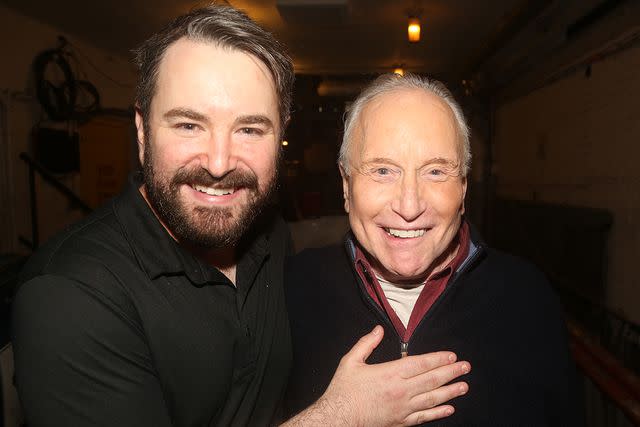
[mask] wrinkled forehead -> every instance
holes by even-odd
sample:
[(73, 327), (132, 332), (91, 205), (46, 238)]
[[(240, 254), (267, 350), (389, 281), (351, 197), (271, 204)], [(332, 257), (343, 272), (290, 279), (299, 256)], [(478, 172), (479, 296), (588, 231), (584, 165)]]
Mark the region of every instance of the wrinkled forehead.
[(421, 89), (399, 89), (377, 96), (364, 105), (354, 125), (350, 143), (350, 160), (357, 163), (371, 156), (393, 157), (405, 151), (420, 156), (431, 155), (450, 158), (457, 163), (461, 157), (461, 139), (453, 111), (446, 102), (436, 95)]

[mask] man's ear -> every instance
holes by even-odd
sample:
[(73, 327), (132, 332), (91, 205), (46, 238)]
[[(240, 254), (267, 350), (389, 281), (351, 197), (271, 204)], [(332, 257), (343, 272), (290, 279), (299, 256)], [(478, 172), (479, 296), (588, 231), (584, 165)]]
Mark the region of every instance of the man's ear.
[(135, 111), (135, 123), (137, 131), (137, 137), (139, 160), (141, 165), (145, 164), (144, 163), (144, 144), (146, 143), (145, 139), (144, 126), (144, 120), (139, 109), (136, 106)]
[(465, 201), (467, 186), (467, 178), (466, 176), (461, 178), (462, 188), (461, 205), (461, 209), (460, 213), (461, 215), (465, 213)]
[(345, 170), (345, 166), (341, 163), (340, 162), (339, 167), (340, 172), (342, 179), (343, 190), (344, 204), (344, 208), (347, 214), (348, 213), (349, 213), (350, 206), (349, 205), (349, 176)]

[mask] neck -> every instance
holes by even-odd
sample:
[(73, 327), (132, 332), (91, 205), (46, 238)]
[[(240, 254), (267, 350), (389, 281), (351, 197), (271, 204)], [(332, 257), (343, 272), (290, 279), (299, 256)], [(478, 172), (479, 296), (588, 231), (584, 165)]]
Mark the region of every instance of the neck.
[(375, 273), (378, 281), (381, 285), (386, 284), (397, 288), (406, 289), (412, 289), (416, 288), (425, 284), (425, 280), (420, 280), (398, 281), (392, 281), (388, 280), (381, 276)]
[(207, 248), (203, 248), (179, 242), (182, 246), (197, 257), (221, 271), (235, 286), (236, 282), (236, 270), (237, 260), (235, 247), (209, 249)]

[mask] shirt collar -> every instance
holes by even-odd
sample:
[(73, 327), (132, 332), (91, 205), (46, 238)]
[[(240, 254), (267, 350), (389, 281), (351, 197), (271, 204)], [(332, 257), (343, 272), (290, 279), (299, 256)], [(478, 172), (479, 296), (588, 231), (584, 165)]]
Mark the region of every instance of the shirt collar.
[[(142, 173), (134, 172), (129, 177), (125, 190), (114, 202), (114, 211), (117, 218), (141, 268), (145, 270), (151, 280), (163, 275), (184, 274), (195, 286), (201, 286), (211, 282), (218, 283), (225, 283), (229, 281), (220, 271), (204, 262), (179, 245), (170, 235), (158, 219), (138, 189), (142, 184)], [(243, 283), (246, 279), (251, 280), (257, 275), (257, 270), (268, 254), (268, 237), (265, 232), (250, 239), (243, 246), (239, 257), (237, 283)], [(246, 265), (249, 271), (239, 267)]]

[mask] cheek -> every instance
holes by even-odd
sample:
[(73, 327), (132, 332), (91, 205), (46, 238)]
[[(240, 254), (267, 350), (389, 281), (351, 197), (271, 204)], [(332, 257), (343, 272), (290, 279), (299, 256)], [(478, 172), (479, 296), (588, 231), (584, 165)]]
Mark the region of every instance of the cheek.
[(152, 153), (151, 160), (157, 173), (163, 176), (173, 176), (177, 170), (186, 165), (186, 156), (178, 150), (174, 149), (175, 150), (154, 150)]
[(370, 180), (362, 179), (355, 179), (350, 192), (350, 208), (359, 215), (361, 220), (371, 219), (377, 215), (384, 212), (391, 202), (392, 190), (390, 187), (369, 181)]
[(270, 143), (260, 147), (248, 147), (242, 151), (242, 156), (245, 164), (256, 176), (263, 186), (267, 182), (275, 175), (278, 165), (278, 151), (279, 147), (274, 143)]
[(196, 149), (197, 145), (192, 141), (188, 144), (181, 141), (164, 128), (160, 128), (153, 134), (153, 138), (148, 142), (152, 144), (151, 149), (152, 158), (156, 165), (161, 166), (169, 170), (176, 169), (186, 164), (196, 156)]
[(436, 187), (429, 194), (429, 200), (431, 205), (437, 213), (443, 216), (448, 216), (458, 214), (462, 207), (463, 203), (463, 188), (459, 185), (454, 183)]

